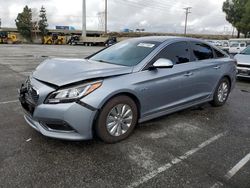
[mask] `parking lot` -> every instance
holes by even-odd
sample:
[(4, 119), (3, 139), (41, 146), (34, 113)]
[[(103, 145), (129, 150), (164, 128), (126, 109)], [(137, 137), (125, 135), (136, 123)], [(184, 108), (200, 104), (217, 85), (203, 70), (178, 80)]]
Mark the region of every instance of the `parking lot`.
[(21, 84), (40, 62), (47, 58), (58, 57), (82, 58), (101, 49), (97, 47), (69, 46), (24, 45), (0, 45), (0, 170), (0, 187), (136, 187), (214, 187), (229, 187), (250, 188), (250, 80), (239, 80), (226, 105), (220, 108), (215, 108), (207, 104), (182, 111), (138, 125), (131, 137), (117, 144), (106, 144), (96, 139), (89, 141), (74, 142), (51, 139), (43, 136), (27, 125), (23, 118), (23, 113), (17, 98), (17, 90)]

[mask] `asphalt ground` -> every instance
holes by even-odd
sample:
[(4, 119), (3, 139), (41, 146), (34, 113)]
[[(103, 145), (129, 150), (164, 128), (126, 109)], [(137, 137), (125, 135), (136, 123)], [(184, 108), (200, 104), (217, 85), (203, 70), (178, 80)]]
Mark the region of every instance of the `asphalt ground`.
[(43, 136), (27, 125), (23, 118), (23, 113), (17, 98), (17, 90), (25, 79), (35, 68), (40, 62), (49, 57), (83, 58), (100, 49), (96, 47), (72, 46), (17, 45), (0, 45), (0, 187), (136, 187), (186, 187), (190, 188), (201, 187), (209, 187), (250, 188), (250, 80), (239, 80), (237, 84), (225, 106), (216, 109), (207, 104), (189, 109), (156, 119), (139, 125), (128, 139), (116, 144), (106, 144), (96, 139), (88, 141), (74, 142), (51, 139)]

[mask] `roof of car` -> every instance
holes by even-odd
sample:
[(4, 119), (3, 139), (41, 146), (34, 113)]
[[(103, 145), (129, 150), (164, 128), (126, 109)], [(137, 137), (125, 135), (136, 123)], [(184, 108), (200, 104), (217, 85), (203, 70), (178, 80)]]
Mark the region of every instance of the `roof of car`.
[(134, 40), (150, 41), (161, 42), (161, 43), (163, 42), (175, 40), (179, 39), (180, 41), (180, 39), (187, 40), (197, 40), (199, 39), (191, 38), (184, 37), (172, 36), (148, 36), (144, 37), (134, 38)]

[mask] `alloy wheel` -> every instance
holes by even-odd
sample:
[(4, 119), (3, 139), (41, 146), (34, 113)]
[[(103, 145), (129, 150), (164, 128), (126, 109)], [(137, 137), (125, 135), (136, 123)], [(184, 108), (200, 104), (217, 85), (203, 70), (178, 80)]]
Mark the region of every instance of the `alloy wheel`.
[(219, 102), (224, 103), (222, 102), (226, 101), (227, 98), (229, 93), (229, 86), (227, 82), (222, 82), (218, 89), (218, 96), (217, 94)]
[(108, 114), (106, 122), (106, 127), (109, 134), (117, 137), (122, 135), (126, 133), (129, 129), (132, 124), (133, 117), (133, 113), (131, 108), (129, 105), (125, 104), (118, 104), (112, 108)]

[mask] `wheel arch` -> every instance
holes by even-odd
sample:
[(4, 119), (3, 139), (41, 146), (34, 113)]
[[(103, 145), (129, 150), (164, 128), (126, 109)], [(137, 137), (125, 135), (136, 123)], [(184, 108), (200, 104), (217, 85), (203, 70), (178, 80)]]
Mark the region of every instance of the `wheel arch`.
[(223, 78), (224, 78), (228, 79), (230, 86), (230, 91), (232, 88), (232, 78), (228, 75), (226, 74), (221, 77), (220, 78), (217, 82), (214, 88), (213, 87), (213, 92), (211, 93), (214, 93), (218, 85)]
[(138, 114), (138, 118), (140, 118), (141, 107), (141, 103), (139, 99), (133, 92), (125, 91), (120, 91), (115, 93), (114, 93), (104, 100), (100, 106), (99, 110), (100, 109), (102, 109), (105, 104), (113, 98), (124, 95), (130, 97), (135, 103), (137, 107)]
[(232, 80), (230, 76), (228, 75), (224, 75), (223, 79), (224, 78), (227, 78), (229, 82), (230, 86), (231, 89), (232, 81)]
[(106, 104), (113, 98), (120, 96), (127, 96), (132, 99), (135, 103), (137, 107), (138, 119), (139, 120), (141, 116), (141, 103), (139, 99), (133, 92), (125, 91), (120, 91), (118, 92), (113, 94), (108, 97), (103, 101), (98, 109), (98, 110), (94, 118), (92, 125), (92, 134), (94, 138), (96, 136), (96, 132), (95, 128), (98, 117), (99, 117), (100, 111), (105, 105)]

